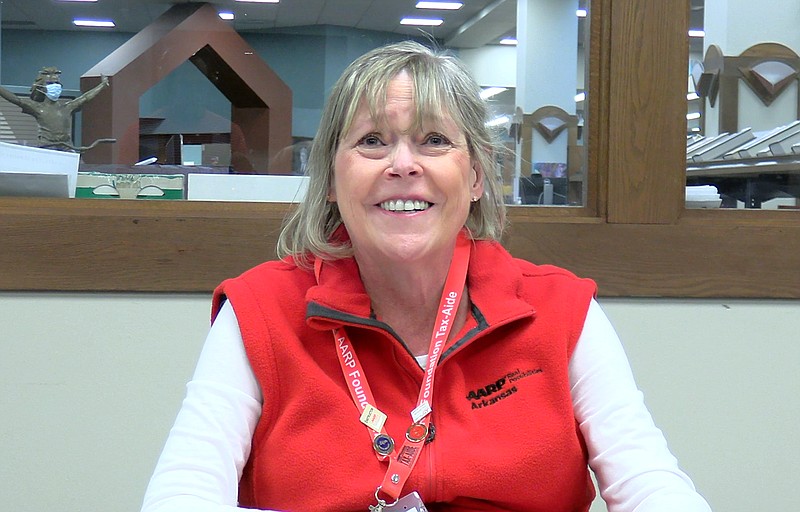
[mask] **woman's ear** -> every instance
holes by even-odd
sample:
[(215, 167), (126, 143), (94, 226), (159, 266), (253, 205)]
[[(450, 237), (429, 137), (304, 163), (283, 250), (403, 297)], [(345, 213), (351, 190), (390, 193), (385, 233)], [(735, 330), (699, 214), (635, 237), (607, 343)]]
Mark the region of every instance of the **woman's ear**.
[(482, 168), (479, 163), (475, 161), (472, 168), (473, 174), (472, 178), (474, 180), (471, 186), (471, 196), (479, 198), (483, 196), (484, 190), (484, 173)]

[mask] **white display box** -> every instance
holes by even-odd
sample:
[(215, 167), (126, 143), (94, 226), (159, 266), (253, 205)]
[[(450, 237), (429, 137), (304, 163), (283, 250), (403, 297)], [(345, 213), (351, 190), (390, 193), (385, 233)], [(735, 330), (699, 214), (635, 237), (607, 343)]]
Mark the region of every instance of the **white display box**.
[(685, 204), (686, 208), (720, 208), (722, 201), (716, 186), (710, 185), (701, 185), (697, 186), (685, 186)]
[(305, 196), (308, 185), (308, 176), (276, 175), (228, 174), (188, 174), (187, 200), (220, 201), (286, 202), (293, 203), (300, 202)]
[[(14, 186), (3, 192), (7, 195), (21, 195), (31, 196), (42, 195), (74, 198), (77, 184), (77, 177), (80, 160), (80, 154), (0, 142), (0, 181), (5, 174), (7, 184), (24, 183), (24, 187), (16, 194)], [(53, 190), (53, 183), (57, 183), (57, 190)]]

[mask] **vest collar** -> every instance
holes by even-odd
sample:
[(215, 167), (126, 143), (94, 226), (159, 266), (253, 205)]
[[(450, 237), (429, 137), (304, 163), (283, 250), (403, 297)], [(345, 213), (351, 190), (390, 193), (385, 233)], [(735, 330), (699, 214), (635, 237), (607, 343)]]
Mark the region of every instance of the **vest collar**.
[[(521, 299), (522, 274), (512, 257), (499, 243), (491, 241), (474, 241), (467, 277), (470, 301), (481, 313), (490, 327), (518, 319), (535, 316), (535, 311), (529, 303)], [(313, 286), (306, 292), (307, 312), (307, 324), (313, 328), (323, 330), (335, 328), (347, 323), (356, 323), (364, 325), (380, 325), (372, 316), (370, 299), (360, 279), (357, 263), (353, 257), (324, 262), (319, 277), (319, 284)]]

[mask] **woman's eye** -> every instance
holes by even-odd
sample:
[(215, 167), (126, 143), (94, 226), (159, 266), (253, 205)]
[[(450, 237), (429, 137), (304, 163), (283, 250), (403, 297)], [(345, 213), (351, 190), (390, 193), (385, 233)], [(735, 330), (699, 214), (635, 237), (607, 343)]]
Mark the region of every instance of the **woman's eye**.
[(374, 147), (381, 146), (382, 142), (379, 137), (373, 134), (364, 136), (361, 140), (360, 138), (358, 145), (361, 145), (369, 147)]
[(426, 139), (425, 143), (431, 145), (443, 145), (450, 144), (450, 141), (444, 136), (440, 134), (430, 134)]

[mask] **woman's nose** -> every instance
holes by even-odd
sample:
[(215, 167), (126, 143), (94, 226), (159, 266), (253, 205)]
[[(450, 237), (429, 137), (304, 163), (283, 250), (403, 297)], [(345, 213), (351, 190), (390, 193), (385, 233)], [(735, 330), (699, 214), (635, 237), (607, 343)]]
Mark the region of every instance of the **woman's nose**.
[(421, 174), (421, 167), (417, 159), (417, 154), (414, 150), (413, 145), (407, 142), (401, 141), (396, 145), (392, 154), (391, 167), (391, 173), (403, 176), (412, 176)]

